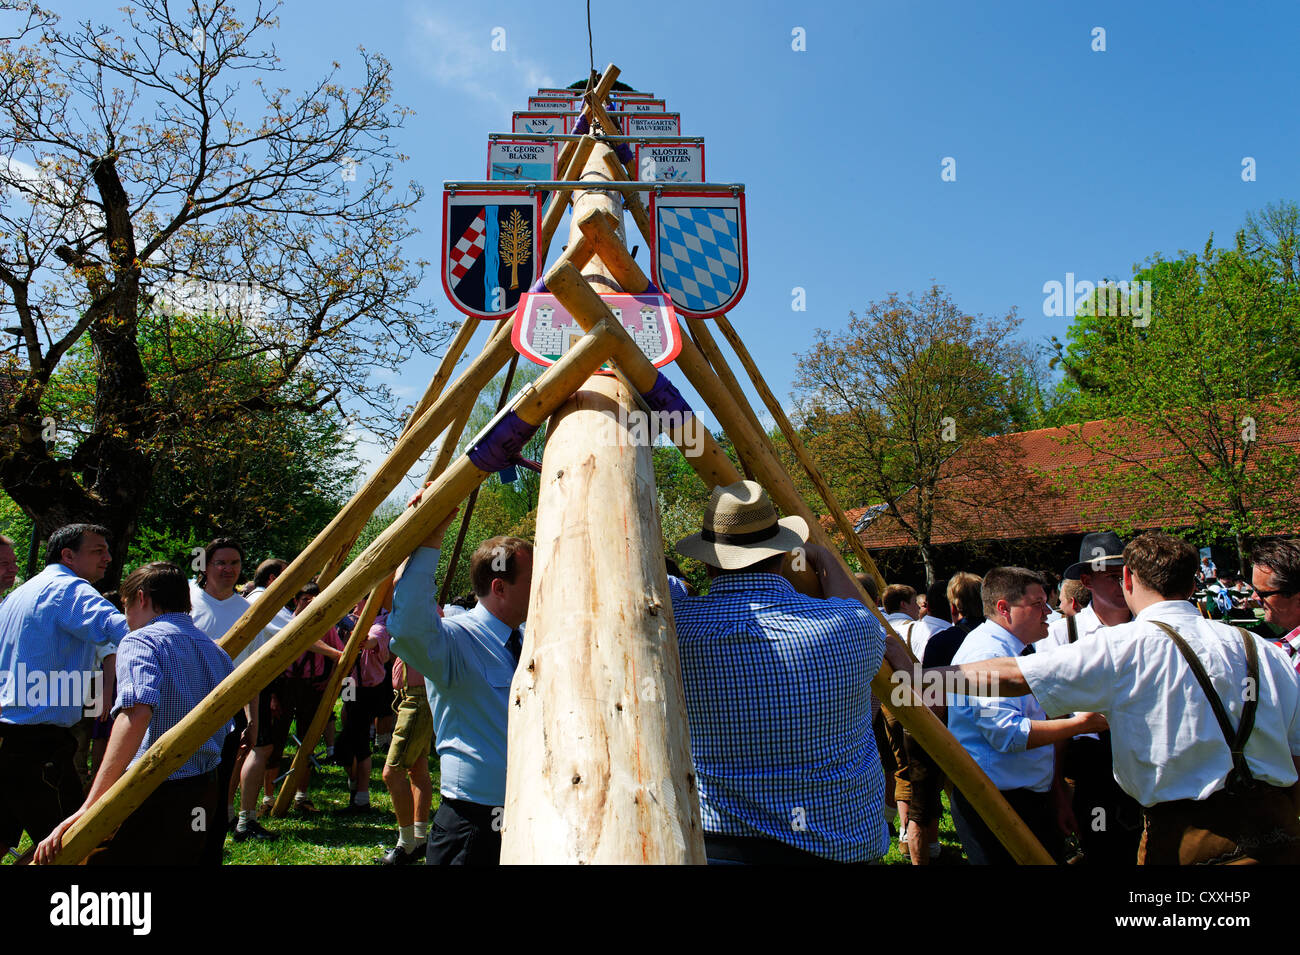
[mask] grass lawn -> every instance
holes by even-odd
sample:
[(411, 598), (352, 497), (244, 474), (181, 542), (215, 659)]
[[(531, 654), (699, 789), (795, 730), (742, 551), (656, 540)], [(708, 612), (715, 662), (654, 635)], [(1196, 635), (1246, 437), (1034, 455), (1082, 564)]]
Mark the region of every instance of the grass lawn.
[[(367, 814), (339, 813), (349, 802), (347, 775), (341, 767), (326, 764), (312, 773), (309, 794), (319, 813), (302, 816), (292, 811), (282, 819), (266, 818), (261, 822), (280, 837), (272, 844), (253, 840), (237, 843), (229, 836), (226, 841), (224, 862), (228, 865), (370, 865), (396, 842), (396, 822), (388, 792), (380, 777), (385, 754), (377, 753), (373, 755), (370, 792), (372, 811)], [(940, 827), (940, 842), (944, 850), (939, 864), (966, 864), (958, 842), (945, 794), (943, 798), (944, 813)], [(911, 865), (900, 853), (896, 836), (882, 862), (887, 865)], [(435, 811), (438, 804), (438, 771), (436, 759), (431, 759)], [(286, 747), (284, 769), (291, 763), (294, 749)], [(25, 835), (18, 852), (26, 852), (31, 843)], [(318, 760), (324, 757), (323, 745), (317, 748)], [(2, 864), (11, 864), (14, 856), (8, 856)]]

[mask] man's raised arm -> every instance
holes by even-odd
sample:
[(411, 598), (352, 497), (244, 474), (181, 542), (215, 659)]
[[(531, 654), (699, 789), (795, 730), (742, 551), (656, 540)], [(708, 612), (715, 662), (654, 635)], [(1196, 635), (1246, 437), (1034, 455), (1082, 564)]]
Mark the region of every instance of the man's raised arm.
[[(436, 576), (443, 538), (455, 514), (453, 510), (427, 537), (399, 570), (394, 590), (392, 610), (389, 615), (387, 625), (391, 640), (389, 648), (392, 654), (427, 676), (447, 678), (451, 666), (454, 649), (444, 637), (437, 602)], [(418, 503), (419, 494), (410, 503)]]

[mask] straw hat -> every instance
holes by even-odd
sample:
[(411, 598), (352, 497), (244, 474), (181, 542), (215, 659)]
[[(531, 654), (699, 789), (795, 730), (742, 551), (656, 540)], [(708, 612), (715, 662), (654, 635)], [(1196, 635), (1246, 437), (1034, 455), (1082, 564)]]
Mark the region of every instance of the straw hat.
[(679, 553), (724, 570), (740, 570), (772, 556), (788, 552), (806, 541), (809, 529), (803, 518), (796, 516), (779, 519), (771, 500), (760, 485), (752, 481), (743, 480), (727, 486), (714, 488), (703, 518), (703, 530), (678, 542), (675, 547)]

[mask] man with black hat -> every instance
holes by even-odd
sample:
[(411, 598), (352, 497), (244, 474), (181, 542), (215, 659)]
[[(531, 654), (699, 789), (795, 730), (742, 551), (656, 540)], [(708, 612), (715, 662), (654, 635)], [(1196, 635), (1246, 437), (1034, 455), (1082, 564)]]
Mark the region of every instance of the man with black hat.
[[(1133, 865), (1142, 833), (1141, 807), (1120, 788), (1113, 775), (1110, 732), (1106, 731), (1078, 736), (1066, 743), (1062, 767), (1063, 775), (1074, 783), (1072, 807), (1079, 830), (1079, 840), (1086, 864)], [(1073, 616), (1052, 622), (1043, 648), (1092, 640), (1102, 629), (1127, 623), (1133, 619), (1123, 593), (1124, 542), (1112, 531), (1086, 534), (1080, 546), (1079, 560), (1064, 571), (1064, 580), (1077, 580), (1090, 592), (1090, 603)]]
[(1196, 583), (1197, 552), (1188, 543), (1165, 534), (1147, 533), (1130, 542), (1124, 550), (1123, 589), (1135, 621), (1099, 631), (1093, 639), (1026, 657), (1001, 657), (932, 671), (947, 685), (996, 679), (1000, 691), (1010, 696), (1032, 693), (1047, 710), (1090, 709), (1102, 713), (1114, 731), (1115, 774), (1122, 787), (1143, 806), (1144, 828), (1137, 860), (1140, 864), (1294, 864), (1300, 861), (1300, 825), (1297, 821), (1297, 768), (1300, 764), (1300, 682), (1285, 655), (1265, 639), (1202, 617), (1189, 600)]
[[(699, 533), (678, 542), (677, 552), (704, 562), (712, 583), (707, 597), (679, 597), (673, 600), (690, 731), (708, 858), (716, 864), (866, 862), (883, 856), (890, 840), (883, 818), (884, 781), (871, 728), (871, 682), (887, 650), (884, 630), (861, 600), (851, 579), (826, 548), (806, 543), (806, 521), (796, 516), (779, 519), (765, 490), (750, 480), (714, 489)], [(783, 557), (791, 551), (818, 575), (825, 599), (804, 596), (781, 573)], [(890, 660), (896, 667), (908, 665), (901, 643), (890, 642)]]

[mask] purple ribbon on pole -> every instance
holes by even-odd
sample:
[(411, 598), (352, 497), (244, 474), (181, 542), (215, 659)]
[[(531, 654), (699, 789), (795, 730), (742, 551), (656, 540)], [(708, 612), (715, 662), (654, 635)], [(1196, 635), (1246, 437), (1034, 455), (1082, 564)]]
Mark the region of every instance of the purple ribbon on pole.
[(520, 461), (523, 447), (538, 429), (538, 425), (533, 425), (523, 421), (514, 411), (509, 411), (490, 427), (466, 453), (474, 467), (486, 472), (502, 471), (511, 465)]
[(661, 371), (651, 389), (643, 394), (644, 399), (653, 411), (687, 414), (693, 414), (692, 409), (677, 389)]

